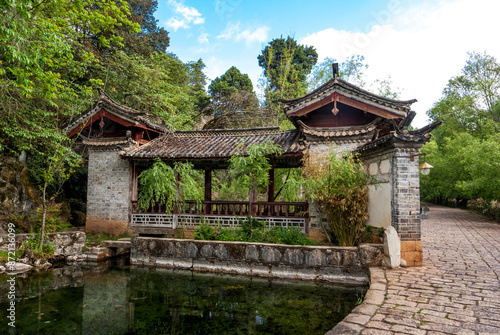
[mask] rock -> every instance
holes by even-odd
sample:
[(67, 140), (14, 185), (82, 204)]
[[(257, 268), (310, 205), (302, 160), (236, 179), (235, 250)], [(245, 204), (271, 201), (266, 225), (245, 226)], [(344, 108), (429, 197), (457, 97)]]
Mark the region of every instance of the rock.
[(27, 264), (29, 263), (29, 259), (27, 258), (21, 258), (17, 259), (17, 262), (20, 263)]
[(2, 273), (6, 271), (6, 268), (4, 266), (0, 266), (0, 273)]
[(32, 266), (27, 264), (21, 263), (16, 262), (15, 264), (14, 271), (12, 272), (21, 273), (27, 272), (29, 271), (33, 268)]
[(384, 260), (383, 265), (389, 268), (393, 269), (399, 267), (401, 263), (401, 243), (399, 238), (397, 232), (394, 227), (390, 226), (385, 229), (384, 236)]
[(77, 261), (78, 261), (78, 256), (74, 255), (76, 256), (66, 256), (65, 258), (65, 262), (68, 263), (73, 263)]
[(51, 267), (52, 265), (51, 263), (47, 262), (46, 262), (42, 264), (38, 267), (45, 269), (47, 269)]
[(400, 261), (400, 266), (403, 267), (407, 267), (407, 263), (406, 260), (402, 259)]

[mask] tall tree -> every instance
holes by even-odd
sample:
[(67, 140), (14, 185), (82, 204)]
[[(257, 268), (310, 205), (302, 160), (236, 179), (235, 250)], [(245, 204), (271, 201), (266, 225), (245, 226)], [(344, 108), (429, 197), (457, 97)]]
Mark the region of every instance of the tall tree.
[(58, 125), (72, 113), (75, 100), (82, 100), (90, 90), (91, 80), (84, 84), (78, 83), (75, 79), (84, 74), (89, 66), (96, 61), (95, 49), (91, 42), (86, 44), (88, 35), (95, 35), (104, 30), (112, 33), (99, 36), (97, 41), (103, 47), (121, 43), (121, 38), (112, 32), (117, 26), (128, 27), (133, 30), (138, 28), (128, 18), (129, 12), (127, 3), (122, 0), (111, 2), (103, 0), (34, 2), (26, 0), (14, 1), (0, 2), (0, 92), (0, 149), (12, 154), (24, 150), (30, 150), (39, 143), (57, 143)]
[(286, 39), (282, 37), (272, 40), (262, 51), (258, 58), (258, 63), (264, 70), (265, 83), (266, 105), (275, 116), (279, 122), (284, 119), (280, 112), (281, 108), (280, 99), (289, 99), (298, 97), (306, 93), (307, 85), (307, 76), (311, 71), (318, 59), (318, 55), (314, 47), (301, 45), (293, 38), (289, 36)]
[(500, 200), (500, 194), (498, 157), (500, 157), (500, 139), (498, 135), (500, 128), (499, 118), (500, 92), (500, 65), (495, 58), (486, 54), (472, 52), (460, 74), (451, 78), (443, 91), (442, 97), (427, 114), (433, 120), (443, 120), (444, 124), (433, 132), (434, 136), (429, 143), (424, 146), (422, 150), (428, 153), (428, 161), (435, 166), (430, 175), (422, 178), (422, 198), (429, 201), (444, 202), (452, 197), (465, 205), (467, 199), (482, 199), (487, 201)]
[(127, 0), (130, 7), (130, 20), (139, 24), (141, 30), (137, 32), (130, 32), (128, 29), (119, 31), (119, 35), (123, 38), (124, 50), (127, 54), (134, 53), (138, 53), (145, 56), (155, 51), (164, 53), (169, 45), (170, 40), (167, 31), (162, 27), (158, 27), (158, 21), (154, 16), (158, 6), (158, 2), (155, 0)]
[(236, 67), (232, 66), (231, 68), (226, 71), (223, 75), (214, 79), (211, 83), (208, 88), (209, 94), (215, 99), (220, 99), (223, 97), (231, 96), (234, 93), (241, 91), (245, 91), (251, 93), (253, 92), (253, 85), (250, 78), (247, 74), (242, 74)]
[(204, 111), (204, 123), (203, 127), (206, 129), (221, 128), (231, 128), (257, 126), (262, 119), (255, 116), (259, 113), (259, 102), (253, 90), (253, 85), (250, 78), (247, 74), (243, 74), (235, 67), (233, 66), (222, 75), (214, 79), (208, 88), (211, 97), (211, 101)]

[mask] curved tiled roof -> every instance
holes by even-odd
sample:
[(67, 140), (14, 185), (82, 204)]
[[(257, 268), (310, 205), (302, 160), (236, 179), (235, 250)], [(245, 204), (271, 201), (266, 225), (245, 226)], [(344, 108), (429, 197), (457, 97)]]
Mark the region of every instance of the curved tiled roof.
[(271, 141), (281, 146), (283, 154), (300, 153), (306, 148), (299, 139), (299, 130), (280, 131), (278, 126), (270, 128), (236, 129), (207, 130), (189, 131), (180, 131), (162, 136), (140, 147), (122, 152), (122, 158), (145, 159), (153, 159), (158, 158), (162, 159), (179, 160), (186, 159), (190, 160), (203, 159), (216, 159), (221, 160), (228, 159), (233, 155), (238, 153), (238, 145), (244, 141), (243, 151), (250, 145)]
[(396, 111), (406, 113), (410, 111), (410, 105), (417, 101), (416, 99), (408, 100), (396, 100), (383, 97), (367, 91), (336, 77), (309, 93), (301, 97), (295, 99), (281, 100), (284, 104), (284, 110), (288, 115), (290, 111), (298, 109), (309, 104), (313, 101), (327, 96), (335, 92), (358, 99), (365, 102), (372, 103), (381, 108), (387, 108)]
[(99, 94), (99, 99), (94, 105), (83, 113), (75, 120), (66, 127), (65, 132), (69, 133), (71, 131), (87, 121), (91, 117), (103, 108), (108, 112), (116, 115), (132, 123), (139, 124), (163, 133), (169, 132), (168, 131), (167, 127), (159, 117), (140, 111), (131, 108), (117, 103), (102, 90), (98, 88)]

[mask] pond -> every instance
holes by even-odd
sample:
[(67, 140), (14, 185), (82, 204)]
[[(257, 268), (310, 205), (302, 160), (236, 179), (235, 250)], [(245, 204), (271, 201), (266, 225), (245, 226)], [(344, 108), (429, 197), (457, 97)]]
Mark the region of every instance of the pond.
[(16, 278), (16, 329), (7, 325), (8, 287), (5, 276), (0, 280), (0, 334), (227, 334), (324, 334), (347, 315), (366, 292), (366, 288), (337, 286), (333, 284), (257, 278), (251, 277), (196, 273), (186, 271), (146, 268), (115, 264), (107, 267), (77, 266), (60, 268)]

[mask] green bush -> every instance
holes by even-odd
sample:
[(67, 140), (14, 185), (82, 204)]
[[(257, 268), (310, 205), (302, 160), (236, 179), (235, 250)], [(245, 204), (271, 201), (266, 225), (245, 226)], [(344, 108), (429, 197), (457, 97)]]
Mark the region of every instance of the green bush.
[(55, 252), (55, 247), (49, 242), (45, 242), (40, 249), (40, 234), (36, 234), (38, 235), (31, 236), (24, 242), (22, 248), (21, 247), (23, 257), (27, 257), (30, 259), (37, 259), (46, 260), (52, 258)]
[(305, 236), (299, 228), (293, 228), (273, 227), (269, 229), (265, 228), (265, 223), (254, 218), (248, 218), (240, 221), (240, 226), (236, 228), (215, 228), (203, 223), (194, 231), (195, 239), (206, 240), (233, 241), (237, 241), (263, 243), (284, 244), (293, 245), (316, 245), (317, 243)]
[(194, 232), (194, 238), (200, 240), (215, 240), (216, 238), (214, 228), (209, 225), (205, 223), (203, 223), (198, 226)]
[(365, 173), (361, 162), (351, 153), (338, 153), (333, 149), (326, 153), (307, 153), (303, 159), (303, 173), (305, 177), (305, 183), (309, 199), (317, 203), (328, 219), (330, 231), (334, 234), (340, 246), (353, 246), (360, 242), (364, 233), (364, 225), (368, 217), (368, 191), (367, 186), (376, 184), (376, 180)]

